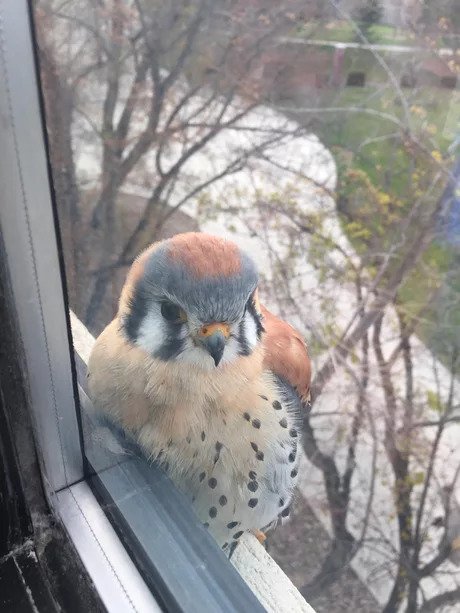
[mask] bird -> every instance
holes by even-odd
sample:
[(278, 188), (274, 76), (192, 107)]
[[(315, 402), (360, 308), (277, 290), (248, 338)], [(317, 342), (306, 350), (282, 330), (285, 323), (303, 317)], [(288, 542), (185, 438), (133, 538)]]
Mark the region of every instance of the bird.
[(298, 477), (302, 424), (309, 407), (311, 364), (306, 344), (301, 334), (262, 305), (258, 296), (259, 275), (253, 260), (232, 241), (201, 232), (188, 232), (151, 244), (132, 264), (121, 292), (117, 314), (97, 338), (88, 363), (88, 388), (94, 407), (134, 439), (148, 459), (160, 465), (189, 500), (202, 525), (210, 532), (223, 551), (230, 557), (245, 532), (253, 532), (262, 543), (268, 530), (287, 521)]

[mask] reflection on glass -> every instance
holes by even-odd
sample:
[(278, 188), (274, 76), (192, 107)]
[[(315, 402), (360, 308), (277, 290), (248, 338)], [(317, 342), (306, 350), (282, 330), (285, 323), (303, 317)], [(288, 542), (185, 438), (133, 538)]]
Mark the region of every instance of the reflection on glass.
[(459, 13), (453, 0), (440, 2), (372, 0), (339, 3), (181, 0), (177, 2), (40, 0), (35, 11), (50, 149), (71, 308), (95, 337), (113, 318), (129, 266), (150, 243), (182, 232), (199, 230), (232, 240), (251, 255), (259, 270), (262, 303), (297, 327), (307, 339), (313, 363), (312, 409), (305, 422), (297, 497), (288, 523), (269, 536), (269, 551), (317, 611), (432, 611), (441, 606), (458, 607), (460, 550), (459, 293), (460, 202), (459, 197)]

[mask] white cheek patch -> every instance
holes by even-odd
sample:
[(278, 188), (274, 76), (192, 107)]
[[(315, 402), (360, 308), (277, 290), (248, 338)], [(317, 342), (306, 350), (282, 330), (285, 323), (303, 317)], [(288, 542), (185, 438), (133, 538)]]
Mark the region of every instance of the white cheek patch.
[[(168, 324), (162, 316), (159, 308), (150, 310), (143, 320), (139, 328), (136, 344), (150, 354), (155, 355), (167, 346), (171, 340), (170, 335), (171, 333)], [(188, 336), (188, 331), (185, 326), (181, 326), (181, 329), (176, 332), (178, 339), (184, 339)]]
[(167, 342), (167, 329), (163, 318), (159, 310), (153, 310), (152, 308), (144, 318), (139, 328), (136, 343), (139, 346), (153, 356)]
[(244, 329), (246, 341), (251, 351), (255, 348), (259, 340), (257, 333), (257, 324), (250, 312), (246, 312), (244, 318)]
[(223, 355), (219, 366), (221, 365), (227, 364), (233, 361), (239, 357), (239, 345), (236, 339), (230, 338), (225, 347)]

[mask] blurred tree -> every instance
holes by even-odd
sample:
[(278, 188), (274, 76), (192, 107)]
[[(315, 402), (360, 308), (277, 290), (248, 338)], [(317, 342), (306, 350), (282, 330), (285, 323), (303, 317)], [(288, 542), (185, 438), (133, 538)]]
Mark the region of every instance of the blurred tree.
[[(244, 167), (250, 158), (286, 138), (295, 137), (278, 126), (273, 132), (268, 125), (263, 138), (232, 153), (214, 174), (207, 171), (206, 178), (190, 176), (190, 160), (204, 150), (222, 131), (237, 128), (242, 119), (263, 100), (270, 84), (285, 67), (281, 65), (269, 76), (264, 70), (264, 61), (269, 51), (276, 48), (279, 35), (290, 30), (301, 3), (291, 0), (282, 4), (199, 0), (183, 3), (110, 0), (98, 3), (81, 1), (73, 3), (41, 0), (37, 12), (45, 100), (49, 116), (54, 118), (55, 125), (48, 124), (56, 186), (61, 194), (60, 220), (66, 237), (68, 227), (79, 247), (78, 257), (66, 257), (72, 307), (92, 330), (99, 330), (108, 318), (99, 311), (106, 304), (107, 290), (111, 288), (110, 310), (115, 307), (119, 289), (116, 280), (119, 267), (126, 267), (143, 248), (158, 236), (162, 226), (173, 213), (215, 181)], [(129, 236), (120, 237), (119, 230), (123, 209), (119, 196), (128, 184), (140, 183), (148, 197)], [(76, 139), (87, 144), (87, 150), (77, 154), (90, 156), (88, 181), (72, 178), (79, 166), (71, 145)], [(71, 187), (61, 181), (65, 174)], [(189, 188), (183, 192), (186, 176)]]
[(372, 26), (380, 23), (383, 16), (383, 8), (380, 0), (366, 0), (366, 2), (355, 11), (355, 19), (363, 33), (370, 41), (372, 38)]

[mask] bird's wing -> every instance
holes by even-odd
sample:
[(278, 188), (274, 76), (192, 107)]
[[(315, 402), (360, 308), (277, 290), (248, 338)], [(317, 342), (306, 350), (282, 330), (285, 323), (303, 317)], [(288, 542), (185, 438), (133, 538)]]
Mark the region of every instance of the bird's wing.
[(265, 329), (264, 342), (264, 366), (293, 387), (299, 395), (303, 405), (307, 405), (309, 401), (311, 374), (311, 364), (306, 345), (300, 333), (295, 330), (292, 326), (278, 318), (261, 304), (261, 310), (263, 317), (263, 325)]

